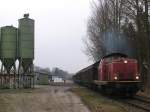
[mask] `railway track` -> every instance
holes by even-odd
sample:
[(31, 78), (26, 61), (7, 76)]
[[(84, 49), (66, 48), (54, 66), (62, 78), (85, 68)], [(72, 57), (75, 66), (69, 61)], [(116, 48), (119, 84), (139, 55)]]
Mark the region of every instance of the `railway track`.
[(122, 102), (125, 103), (134, 107), (141, 109), (145, 111), (150, 112), (150, 98), (143, 97), (139, 96), (136, 96), (132, 99), (127, 99)]
[(150, 98), (148, 97), (140, 96), (136, 95), (138, 96), (134, 96), (134, 99), (136, 99), (150, 104)]

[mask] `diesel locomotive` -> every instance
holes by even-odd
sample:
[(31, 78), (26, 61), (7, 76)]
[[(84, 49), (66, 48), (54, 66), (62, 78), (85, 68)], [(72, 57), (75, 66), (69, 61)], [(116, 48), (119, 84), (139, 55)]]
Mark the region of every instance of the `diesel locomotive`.
[(138, 63), (136, 59), (132, 59), (127, 57), (127, 55), (120, 53), (113, 53), (104, 57), (99, 61), (83, 69), (76, 73), (77, 74), (73, 76), (74, 83), (75, 82), (81, 85), (86, 86), (93, 89), (98, 89), (105, 93), (110, 94), (123, 95), (127, 95), (132, 96), (136, 94), (140, 89), (141, 81), (141, 76), (138, 71)]

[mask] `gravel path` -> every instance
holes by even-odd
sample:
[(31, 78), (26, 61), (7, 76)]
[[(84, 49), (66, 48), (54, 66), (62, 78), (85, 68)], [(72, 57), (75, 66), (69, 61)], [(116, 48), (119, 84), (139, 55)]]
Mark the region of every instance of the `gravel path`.
[(76, 96), (76, 95), (69, 91), (70, 87), (64, 86), (39, 86), (38, 89), (30, 90), (31, 91), (26, 90), (23, 92), (4, 93), (1, 93), (0, 96), (0, 112), (90, 112), (88, 108), (81, 102), (80, 98)]

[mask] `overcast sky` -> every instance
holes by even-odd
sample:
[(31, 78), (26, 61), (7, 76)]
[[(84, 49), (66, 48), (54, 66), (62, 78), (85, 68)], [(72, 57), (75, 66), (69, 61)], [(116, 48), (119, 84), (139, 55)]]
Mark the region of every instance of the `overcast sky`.
[(89, 62), (88, 57), (83, 53), (84, 47), (84, 45), (82, 39), (86, 37), (86, 30), (87, 20), (90, 14), (90, 9), (89, 0), (0, 0), (1, 4), (0, 5), (0, 26), (12, 25), (16, 27), (18, 26), (18, 19), (22, 17), (24, 13), (30, 13), (30, 18), (34, 19), (35, 21), (35, 57), (34, 64), (43, 67), (49, 67), (50, 69), (54, 67), (60, 67), (60, 68), (74, 73), (90, 64), (92, 62)]

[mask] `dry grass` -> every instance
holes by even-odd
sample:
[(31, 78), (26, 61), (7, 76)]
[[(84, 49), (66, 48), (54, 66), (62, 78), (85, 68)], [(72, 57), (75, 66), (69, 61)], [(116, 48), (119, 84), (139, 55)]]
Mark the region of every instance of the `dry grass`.
[(72, 91), (79, 96), (80, 96), (81, 100), (88, 106), (91, 111), (92, 112), (126, 112), (125, 108), (120, 104), (118, 104), (118, 103), (107, 98), (99, 94), (85, 88), (75, 87), (77, 88), (73, 88)]

